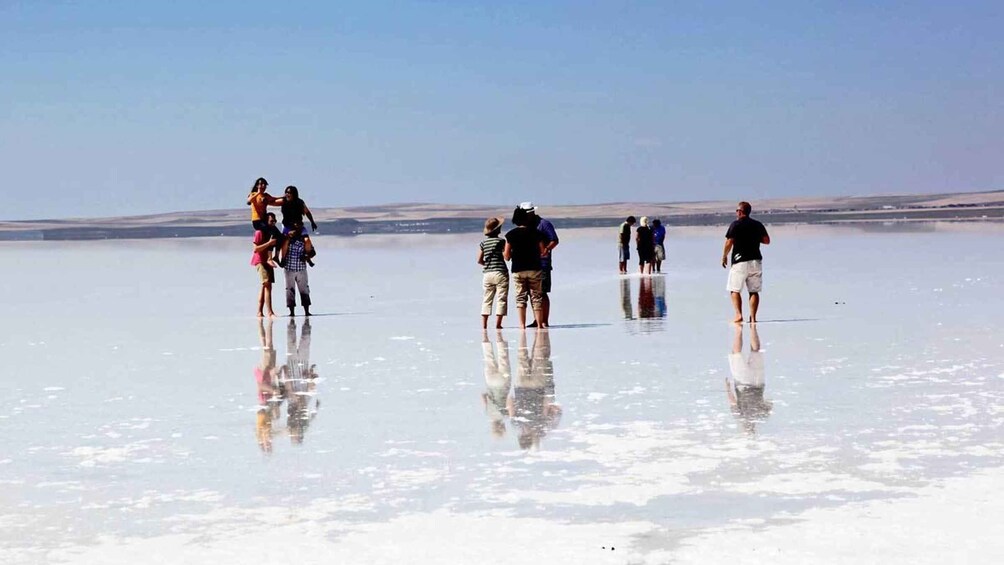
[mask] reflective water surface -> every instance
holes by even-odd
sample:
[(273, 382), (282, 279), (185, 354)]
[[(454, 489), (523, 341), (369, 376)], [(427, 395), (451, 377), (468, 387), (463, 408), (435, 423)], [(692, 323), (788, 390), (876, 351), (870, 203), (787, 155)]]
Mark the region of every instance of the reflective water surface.
[(314, 318), (254, 319), (255, 274), (247, 265), (246, 241), (220, 240), (2, 244), (0, 255), (7, 265), (36, 264), (30, 291), (15, 276), (1, 281), (9, 314), (1, 335), (0, 424), (7, 446), (0, 458), (0, 556), (13, 563), (117, 562), (226, 562), (495, 563), (544, 559), (557, 563), (945, 561), (991, 562), (1004, 548), (991, 517), (1002, 517), (1004, 445), (1004, 345), (999, 328), (1004, 263), (995, 260), (999, 227), (950, 226), (915, 234), (798, 227), (772, 229), (759, 325), (732, 326), (720, 258), (721, 230), (670, 230), (665, 275), (619, 277), (609, 232), (565, 230), (556, 253), (550, 331), (480, 330), (480, 274), (473, 260), (477, 236), (318, 238), (318, 266), (310, 272)]

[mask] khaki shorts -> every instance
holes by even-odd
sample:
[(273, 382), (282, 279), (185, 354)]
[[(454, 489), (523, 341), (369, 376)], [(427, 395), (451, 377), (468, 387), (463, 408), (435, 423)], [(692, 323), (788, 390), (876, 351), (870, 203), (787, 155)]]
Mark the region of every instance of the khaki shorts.
[(256, 267), (260, 280), (263, 285), (268, 284), (273, 284), (275, 281), (274, 269), (270, 266), (264, 263), (258, 263)]
[(508, 312), (507, 308), (508, 302), (509, 278), (507, 273), (497, 272), (496, 271), (484, 273), (483, 278), (483, 289), (484, 291), (481, 315), (490, 315), (492, 312), (492, 308), (497, 296), (497, 304), (496, 315), (501, 316), (506, 316)]
[(524, 271), (512, 273), (511, 278), (515, 285), (516, 295), (516, 304), (517, 308), (526, 308), (528, 299), (533, 309), (539, 309), (542, 305), (543, 301), (542, 286), (542, 271), (537, 270), (533, 271)]
[(762, 285), (762, 264), (760, 260), (751, 260), (732, 264), (729, 273), (727, 286), (727, 290), (731, 292), (741, 292), (744, 285), (749, 293), (760, 293)]

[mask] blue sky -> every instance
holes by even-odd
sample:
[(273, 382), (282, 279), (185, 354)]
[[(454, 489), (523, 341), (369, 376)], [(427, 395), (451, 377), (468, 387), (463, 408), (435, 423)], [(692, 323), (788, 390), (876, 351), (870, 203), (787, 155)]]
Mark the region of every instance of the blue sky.
[(1004, 186), (1004, 9), (1002, 2), (699, 2), (264, 2), (0, 1), (0, 168), (8, 197), (0, 220), (124, 215), (243, 206), (247, 189), (258, 175), (269, 179), (273, 194), (294, 183), (314, 208), (417, 201), (508, 205), (528, 199), (550, 204), (780, 197), (992, 190)]

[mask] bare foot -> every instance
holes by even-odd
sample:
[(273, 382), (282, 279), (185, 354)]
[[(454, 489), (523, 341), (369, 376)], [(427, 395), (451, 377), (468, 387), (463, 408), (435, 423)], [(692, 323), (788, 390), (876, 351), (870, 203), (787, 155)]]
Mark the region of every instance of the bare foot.
[(277, 318), (277, 315), (273, 312), (275, 311), (271, 311), (268, 313), (268, 317), (271, 318)]
[(495, 327), (495, 329), (499, 330), (503, 329), (503, 326), (501, 324), (497, 324)]
[(744, 320), (742, 316), (738, 316), (738, 317), (733, 319), (732, 322), (732, 323), (741, 324), (745, 321)]
[(258, 319), (259, 318), (263, 318), (264, 317), (262, 312), (260, 310), (257, 314)]

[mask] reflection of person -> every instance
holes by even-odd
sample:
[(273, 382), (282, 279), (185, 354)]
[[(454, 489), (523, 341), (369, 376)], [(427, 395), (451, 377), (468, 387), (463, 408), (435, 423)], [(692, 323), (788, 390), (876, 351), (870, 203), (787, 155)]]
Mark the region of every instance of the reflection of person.
[(661, 223), (661, 219), (654, 219), (652, 222), (652, 231), (654, 246), (654, 265), (656, 273), (661, 273), (661, 268), (662, 262), (666, 259), (665, 246), (666, 228)]
[(526, 328), (526, 310), (528, 299), (534, 311), (534, 319), (541, 321), (539, 327), (546, 328), (542, 315), (542, 281), (541, 258), (545, 252), (545, 246), (540, 233), (534, 228), (529, 227), (530, 217), (525, 211), (517, 207), (513, 212), (512, 222), (516, 227), (505, 234), (506, 242), (503, 253), (504, 258), (511, 261), (511, 278), (515, 285), (517, 314), (519, 319), (520, 328)]
[(272, 319), (264, 321), (259, 318), (258, 325), (259, 340), (262, 354), (260, 362), (253, 371), (257, 389), (258, 408), (256, 414), (256, 437), (261, 450), (266, 453), (272, 453), (272, 421), (278, 417), (279, 405), (282, 401), (275, 367), (276, 363), (276, 355), (273, 345)]
[(529, 215), (529, 227), (535, 227), (544, 241), (545, 246), (541, 258), (542, 284), (541, 318), (536, 319), (527, 327), (538, 327), (538, 324), (544, 324), (540, 327), (549, 327), (550, 297), (552, 282), (552, 251), (559, 245), (559, 240), (552, 222), (538, 216), (537, 207), (531, 202), (523, 202), (518, 206)]
[(627, 274), (627, 263), (630, 259), (631, 226), (635, 225), (636, 219), (634, 216), (629, 216), (620, 226), (618, 236), (619, 264), (619, 270), (620, 274)]
[(496, 328), (501, 330), (503, 318), (507, 315), (509, 283), (509, 275), (504, 256), (505, 240), (499, 237), (500, 232), (503, 222), (501, 218), (492, 217), (486, 220), (483, 233), (485, 237), (479, 245), (479, 251), (477, 257), (477, 263), (483, 266), (483, 277), (482, 328), (486, 329), (493, 306), (497, 297), (496, 316)]
[(759, 304), (759, 295), (762, 285), (762, 270), (760, 244), (770, 245), (770, 238), (763, 224), (749, 217), (751, 206), (748, 202), (738, 202), (736, 210), (737, 219), (728, 227), (722, 257), (722, 268), (727, 267), (729, 254), (731, 250), (731, 265), (727, 286), (735, 312), (734, 323), (743, 323), (741, 290), (745, 286), (749, 294), (750, 312), (750, 323), (755, 323)]
[(623, 278), (620, 281), (620, 296), (622, 309), (625, 321), (634, 319), (630, 280), (631, 279)]
[(639, 318), (652, 318), (656, 317), (656, 309), (652, 278), (646, 277), (639, 280), (639, 290), (638, 313)]
[(556, 428), (563, 412), (555, 402), (554, 373), (551, 355), (549, 332), (543, 330), (535, 335), (532, 352), (527, 348), (526, 334), (521, 332), (518, 353), (518, 369), (512, 393), (507, 402), (508, 414), (519, 431), (518, 443), (521, 448), (539, 447), (540, 441), (550, 430)]
[(760, 341), (756, 324), (751, 324), (750, 351), (748, 357), (744, 358), (742, 352), (743, 326), (737, 324), (734, 329), (734, 335), (728, 359), (731, 376), (731, 380), (727, 378), (725, 382), (728, 399), (733, 412), (740, 421), (745, 431), (750, 434), (755, 433), (756, 424), (766, 419), (772, 409), (772, 403), (764, 398), (765, 382), (763, 357), (761, 352)]
[(482, 349), (484, 364), (484, 374), (486, 389), (481, 396), (486, 413), (490, 421), (490, 427), (492, 435), (499, 438), (504, 436), (506, 429), (504, 419), (507, 414), (507, 401), (511, 386), (511, 373), (508, 344), (504, 339), (501, 331), (496, 334), (497, 352), (489, 340), (487, 332), (482, 333)]
[(655, 311), (656, 316), (661, 318), (667, 316), (667, 310), (665, 292), (665, 277), (657, 277), (653, 279)]
[(639, 226), (636, 230), (636, 248), (638, 252), (639, 260), (639, 274), (651, 274), (654, 260), (654, 242), (651, 228), (649, 225), (647, 217), (642, 217)]
[[(259, 230), (255, 232), (253, 243), (253, 253), (250, 263), (256, 268), (260, 282), (258, 297), (258, 307), (257, 316), (260, 318), (266, 315), (271, 318), (276, 317), (272, 305), (272, 286), (275, 280), (274, 269), (269, 262), (269, 250), (277, 244), (275, 239), (266, 239), (266, 232)], [(275, 227), (275, 214), (267, 213), (268, 227)]]
[(286, 305), (291, 317), (295, 316), (296, 298), (296, 291), (299, 291), (305, 317), (311, 315), (309, 310), (311, 301), (306, 261), (312, 248), (312, 243), (302, 235), (303, 227), (302, 222), (296, 222), (291, 226), (291, 230), (283, 241), (280, 264), (284, 269)]
[(287, 429), (292, 443), (301, 444), (308, 427), (316, 415), (319, 404), (316, 398), (312, 407), (310, 401), (315, 396), (317, 374), (315, 365), (310, 364), (310, 346), (311, 332), (310, 319), (303, 322), (299, 343), (296, 336), (297, 329), (295, 320), (290, 320), (287, 326), (287, 361), (280, 371), (280, 379), (287, 405)]

